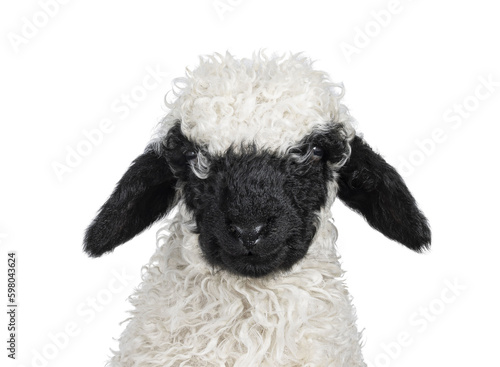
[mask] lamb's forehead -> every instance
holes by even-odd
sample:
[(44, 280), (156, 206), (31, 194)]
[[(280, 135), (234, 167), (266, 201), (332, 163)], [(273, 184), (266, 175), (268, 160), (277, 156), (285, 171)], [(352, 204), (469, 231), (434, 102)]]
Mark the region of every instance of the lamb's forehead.
[(343, 123), (348, 122), (348, 115), (345, 107), (339, 103), (343, 93), (343, 85), (332, 83), (324, 72), (314, 70), (309, 59), (299, 55), (269, 58), (257, 53), (252, 59), (237, 59), (228, 54), (201, 58), (199, 67), (187, 71), (185, 78), (175, 80), (179, 89), (176, 93), (177, 99), (171, 105), (171, 120), (181, 121), (181, 130), (191, 141), (203, 145), (212, 153), (222, 153), (232, 146), (236, 148), (242, 144), (251, 143), (259, 147), (285, 152), (288, 147), (297, 143), (316, 128), (333, 121)]

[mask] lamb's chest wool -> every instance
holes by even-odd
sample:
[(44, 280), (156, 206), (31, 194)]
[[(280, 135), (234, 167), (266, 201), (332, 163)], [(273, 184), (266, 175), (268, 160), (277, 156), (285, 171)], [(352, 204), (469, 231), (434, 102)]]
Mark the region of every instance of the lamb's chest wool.
[(362, 215), (371, 226), (388, 237), (417, 252), (429, 246), (431, 236), (428, 224), (400, 175), (355, 132), (349, 112), (341, 102), (344, 91), (342, 84), (332, 83), (326, 73), (314, 70), (310, 60), (299, 54), (281, 57), (257, 53), (250, 59), (238, 59), (229, 54), (202, 57), (197, 68), (187, 70), (186, 77), (174, 80), (174, 99), (168, 105), (170, 111), (160, 123), (152, 140), (129, 168), (86, 231), (83, 249), (94, 258), (113, 250), (164, 217), (175, 207), (177, 211), (171, 220), (164, 220), (157, 237), (157, 250), (143, 270), (143, 280), (131, 298), (133, 310), (109, 365), (115, 367), (219, 366), (224, 367), (352, 367), (365, 366), (361, 352), (361, 336), (356, 327), (356, 314), (345, 286), (335, 244), (337, 234), (330, 208), (337, 197), (349, 207)]
[(188, 215), (181, 204), (181, 210), (171, 222), (158, 232), (158, 249), (145, 270), (142, 284), (132, 298), (135, 309), (132, 313), (132, 318), (120, 340), (120, 350), (113, 358), (111, 366), (306, 366), (364, 366), (359, 343), (360, 337), (355, 325), (355, 314), (341, 277), (342, 273), (335, 250), (336, 229), (331, 221), (329, 209), (321, 212), (321, 225), (306, 258), (286, 273), (261, 279), (245, 278), (214, 269), (202, 260), (197, 238), (182, 224)]

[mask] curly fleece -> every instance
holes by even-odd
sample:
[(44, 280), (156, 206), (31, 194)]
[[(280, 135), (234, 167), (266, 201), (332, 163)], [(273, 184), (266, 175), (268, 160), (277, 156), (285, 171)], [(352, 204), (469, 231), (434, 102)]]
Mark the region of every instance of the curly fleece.
[[(260, 366), (265, 367), (292, 366), (366, 366), (361, 357), (360, 335), (355, 325), (355, 312), (342, 279), (342, 272), (335, 248), (336, 230), (332, 222), (330, 209), (337, 191), (337, 184), (332, 181), (329, 185), (329, 199), (319, 214), (319, 225), (306, 257), (290, 270), (261, 278), (246, 278), (215, 269), (204, 261), (198, 242), (198, 235), (192, 232), (193, 217), (183, 203), (181, 186), (179, 190), (179, 211), (171, 222), (167, 222), (158, 233), (158, 247), (149, 264), (144, 267), (143, 282), (131, 298), (134, 310), (120, 341), (120, 347), (110, 362), (110, 366), (132, 367), (175, 366)], [(212, 154), (223, 154), (228, 148), (237, 149), (245, 143), (284, 154), (304, 137), (327, 123), (340, 123), (352, 138), (354, 132), (347, 109), (339, 102), (344, 92), (342, 85), (330, 82), (325, 73), (313, 70), (310, 60), (300, 55), (269, 58), (260, 52), (251, 59), (238, 60), (228, 54), (203, 57), (196, 69), (187, 71), (186, 77), (176, 80), (175, 100), (169, 104), (171, 111), (160, 124), (154, 141), (159, 146), (174, 123), (180, 121), (183, 134)]]
[(224, 56), (218, 54), (201, 58), (199, 66), (193, 70), (187, 69), (186, 77), (174, 79), (176, 101), (167, 104), (171, 111), (160, 124), (157, 134), (157, 141), (162, 139), (176, 121), (181, 121), (182, 132), (193, 142), (205, 146), (210, 154), (222, 154), (230, 147), (238, 148), (241, 144), (251, 143), (262, 149), (269, 149), (283, 154), (293, 145), (322, 125), (333, 122), (341, 123), (351, 138), (356, 134), (351, 124), (353, 120), (345, 106), (340, 103), (344, 93), (343, 85), (331, 82), (327, 74), (313, 69), (311, 60), (299, 54), (269, 58), (263, 53), (254, 54), (253, 59), (237, 59), (228, 53)]
[(211, 366), (230, 367), (259, 366), (266, 367), (289, 366), (347, 366), (352, 367), (365, 366), (361, 356), (360, 337), (355, 324), (356, 319), (349, 295), (342, 280), (342, 272), (335, 249), (336, 230), (330, 219), (330, 204), (320, 214), (320, 227), (306, 257), (289, 272), (262, 279), (250, 279), (215, 270), (203, 261), (196, 236), (184, 226), (190, 217), (181, 204), (179, 212), (172, 222), (158, 232), (158, 250), (144, 269), (143, 282), (131, 300), (135, 309), (120, 342), (120, 349), (112, 359), (110, 366), (132, 367), (175, 366)]

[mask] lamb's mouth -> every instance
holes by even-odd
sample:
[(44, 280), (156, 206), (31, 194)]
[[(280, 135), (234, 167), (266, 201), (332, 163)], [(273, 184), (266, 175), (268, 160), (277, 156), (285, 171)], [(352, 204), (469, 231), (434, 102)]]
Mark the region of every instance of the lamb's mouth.
[(239, 255), (233, 255), (225, 251), (221, 247), (219, 252), (222, 267), (232, 273), (250, 277), (262, 277), (280, 270), (287, 254), (286, 246), (280, 246), (278, 249), (270, 253), (264, 255), (260, 255), (250, 250), (243, 254)]
[[(277, 242), (271, 246), (266, 247), (272, 249), (268, 252), (264, 252), (262, 247), (256, 246), (255, 248), (245, 249), (241, 247), (232, 247), (221, 245), (221, 242), (216, 235), (205, 232), (201, 232), (198, 240), (204, 257), (205, 261), (212, 266), (236, 275), (254, 278), (264, 277), (271, 274), (290, 270), (292, 266), (304, 256), (308, 246), (301, 245), (296, 238), (291, 237)], [(306, 248), (305, 252), (300, 250), (301, 247)]]

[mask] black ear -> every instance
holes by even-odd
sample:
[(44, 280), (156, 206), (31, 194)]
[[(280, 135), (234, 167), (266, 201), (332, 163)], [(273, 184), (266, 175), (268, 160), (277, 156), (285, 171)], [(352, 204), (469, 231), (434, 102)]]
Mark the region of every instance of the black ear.
[(419, 251), (429, 246), (431, 241), (431, 232), (426, 218), (418, 208), (414, 199), (401, 177), (392, 166), (387, 163), (381, 156), (373, 151), (360, 137), (356, 136), (351, 142), (351, 156), (344, 166), (340, 169), (339, 186), (338, 196), (345, 204), (365, 217), (369, 224), (389, 238), (399, 242), (412, 250)]
[(84, 242), (84, 249), (91, 257), (98, 257), (131, 239), (163, 216), (173, 207), (176, 194), (175, 186), (177, 181), (172, 173), (165, 157), (159, 156), (152, 148), (147, 148), (143, 154), (136, 158), (118, 183), (111, 196), (101, 208), (96, 217), (86, 231)]

